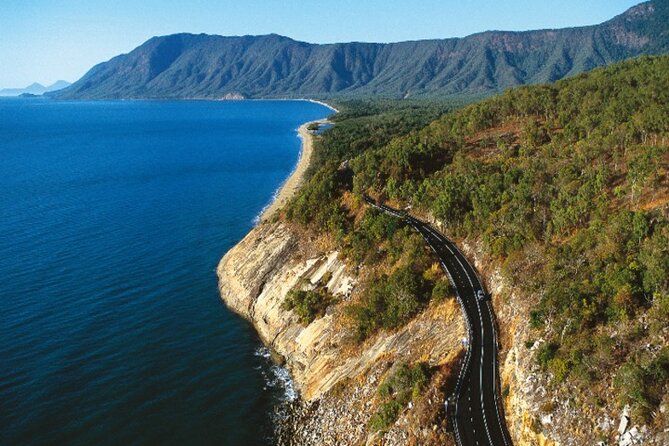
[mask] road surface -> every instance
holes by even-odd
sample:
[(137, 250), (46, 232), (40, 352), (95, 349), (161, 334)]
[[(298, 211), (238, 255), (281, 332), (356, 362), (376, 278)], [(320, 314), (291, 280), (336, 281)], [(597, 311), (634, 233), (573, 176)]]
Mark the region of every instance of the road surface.
[(465, 257), (451, 241), (437, 231), (430, 225), (393, 208), (377, 203), (369, 197), (364, 197), (368, 204), (396, 217), (404, 220), (420, 233), (439, 259), (449, 278), (462, 308), (468, 329), (467, 350), (459, 375), (454, 394), (446, 403), (448, 415), (451, 419), (458, 446), (511, 446), (512, 442), (506, 427), (503, 409), (500, 400), (497, 357), (498, 347), (494, 315), (491, 302), (475, 270)]

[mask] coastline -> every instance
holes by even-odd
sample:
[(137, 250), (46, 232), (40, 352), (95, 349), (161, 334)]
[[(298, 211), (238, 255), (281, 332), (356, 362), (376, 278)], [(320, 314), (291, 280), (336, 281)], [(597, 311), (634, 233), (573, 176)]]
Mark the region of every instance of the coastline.
[(313, 99), (300, 99), (305, 101), (315, 103), (323, 106), (330, 109), (335, 113), (339, 113), (339, 110), (331, 105), (325, 102)]
[[(273, 197), (271, 202), (263, 209), (257, 219), (257, 223), (261, 223), (270, 220), (296, 193), (301, 187), (304, 181), (305, 174), (310, 164), (313, 151), (314, 134), (308, 130), (309, 126), (316, 123), (322, 125), (330, 122), (325, 118), (319, 120), (307, 122), (301, 125), (298, 129), (298, 136), (302, 141), (300, 154), (297, 164), (289, 176), (277, 190)], [(336, 109), (326, 104), (321, 104), (330, 108), (336, 112)]]

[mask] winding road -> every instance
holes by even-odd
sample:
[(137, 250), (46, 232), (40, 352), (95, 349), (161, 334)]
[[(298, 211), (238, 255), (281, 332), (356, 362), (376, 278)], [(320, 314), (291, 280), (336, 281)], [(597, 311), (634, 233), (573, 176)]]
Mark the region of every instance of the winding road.
[(459, 446), (511, 446), (512, 443), (507, 429), (500, 397), (497, 356), (498, 350), (497, 334), (492, 304), (475, 270), (453, 242), (435, 230), (432, 226), (396, 209), (377, 203), (369, 197), (364, 197), (368, 204), (388, 214), (404, 220), (420, 233), (439, 259), (453, 286), (464, 314), (468, 330), (467, 351), (458, 378), (453, 396), (445, 402), (448, 415), (451, 419), (456, 440)]

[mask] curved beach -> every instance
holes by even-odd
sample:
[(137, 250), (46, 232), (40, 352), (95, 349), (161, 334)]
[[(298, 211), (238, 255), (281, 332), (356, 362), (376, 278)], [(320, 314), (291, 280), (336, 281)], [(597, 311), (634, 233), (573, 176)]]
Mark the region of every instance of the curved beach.
[(314, 135), (307, 129), (310, 125), (316, 123), (321, 125), (330, 122), (326, 119), (306, 123), (300, 126), (298, 130), (298, 134), (302, 141), (300, 156), (297, 165), (291, 174), (277, 191), (272, 201), (262, 212), (258, 221), (260, 222), (268, 220), (292, 198), (302, 185), (306, 171), (310, 164), (311, 158), (313, 151), (313, 143)]

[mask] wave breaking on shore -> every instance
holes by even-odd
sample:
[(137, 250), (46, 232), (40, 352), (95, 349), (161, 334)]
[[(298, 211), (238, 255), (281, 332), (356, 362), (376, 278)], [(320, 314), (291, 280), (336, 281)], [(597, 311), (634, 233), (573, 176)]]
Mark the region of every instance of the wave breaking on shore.
[(253, 353), (257, 356), (262, 358), (267, 361), (267, 366), (262, 371), (266, 386), (264, 390), (271, 389), (277, 389), (282, 391), (281, 403), (290, 403), (298, 399), (298, 393), (288, 370), (285, 368), (274, 363), (272, 360), (271, 350), (264, 346), (259, 348)]

